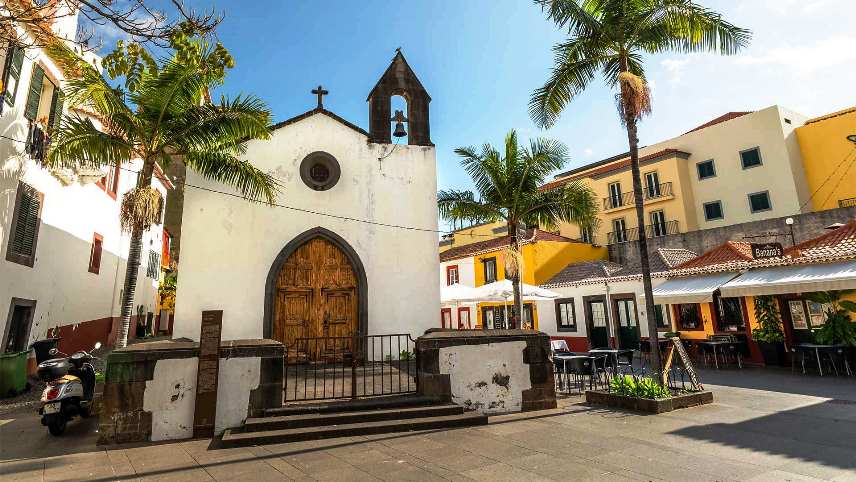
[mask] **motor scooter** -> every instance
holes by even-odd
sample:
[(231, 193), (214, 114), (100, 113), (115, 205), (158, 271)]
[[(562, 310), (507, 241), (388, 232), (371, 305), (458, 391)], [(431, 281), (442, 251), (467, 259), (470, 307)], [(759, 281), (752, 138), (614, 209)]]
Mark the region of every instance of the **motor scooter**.
[[(71, 420), (76, 416), (87, 418), (91, 413), (96, 380), (95, 371), (91, 363), (96, 357), (90, 353), (83, 350), (76, 352), (69, 356), (54, 348), (49, 351), (51, 356), (62, 355), (62, 357), (46, 360), (38, 365), (38, 377), (47, 384), (42, 394), (41, 401), (42, 405), (37, 412), (42, 416), (41, 421), (42, 425), (47, 426), (50, 433), (55, 436), (59, 436), (64, 432), (67, 422)], [(100, 342), (94, 345), (93, 351), (97, 350), (102, 346)]]

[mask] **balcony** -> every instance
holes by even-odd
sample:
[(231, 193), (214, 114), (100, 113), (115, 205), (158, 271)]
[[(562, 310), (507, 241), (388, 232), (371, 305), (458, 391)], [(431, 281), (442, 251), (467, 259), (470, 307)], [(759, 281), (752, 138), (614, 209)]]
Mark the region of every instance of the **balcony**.
[(847, 207), (856, 207), (856, 198), (846, 198), (848, 199), (843, 199), (838, 201), (838, 204), (840, 208)]
[[(643, 203), (647, 203), (659, 200), (668, 199), (673, 197), (672, 182), (667, 182), (652, 187), (643, 187)], [(603, 199), (603, 211), (612, 211), (635, 206), (634, 191), (622, 193), (620, 196), (610, 196)]]
[[(679, 233), (678, 220), (664, 222), (645, 226), (646, 237), (650, 239)], [(619, 244), (638, 240), (638, 228), (633, 228), (620, 231), (616, 231), (607, 233), (607, 245)]]

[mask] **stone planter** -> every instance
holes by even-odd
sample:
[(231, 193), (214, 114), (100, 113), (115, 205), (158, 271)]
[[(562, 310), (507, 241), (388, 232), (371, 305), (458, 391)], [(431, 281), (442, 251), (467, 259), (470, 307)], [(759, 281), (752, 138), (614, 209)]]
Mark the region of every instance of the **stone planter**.
[(708, 391), (697, 392), (686, 394), (677, 395), (670, 398), (657, 400), (653, 399), (644, 399), (620, 395), (613, 393), (598, 390), (592, 391), (586, 391), (586, 402), (591, 404), (608, 406), (612, 407), (657, 414), (672, 411), (678, 409), (691, 407), (699, 405), (709, 404), (713, 402), (713, 393)]

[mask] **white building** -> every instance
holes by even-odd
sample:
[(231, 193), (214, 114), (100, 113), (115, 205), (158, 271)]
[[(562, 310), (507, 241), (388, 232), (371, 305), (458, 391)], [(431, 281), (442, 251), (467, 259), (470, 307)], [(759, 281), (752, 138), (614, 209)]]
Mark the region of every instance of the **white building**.
[[(437, 223), (435, 149), (429, 137), (428, 94), (399, 52), (368, 97), (370, 116), (368, 132), (323, 108), (321, 88), (317, 108), (273, 126), (272, 139), (248, 141), (245, 158), (261, 169), (274, 175), (283, 184), (278, 207), (245, 200), (224, 185), (188, 172), (187, 183), (204, 189), (186, 189), (182, 230), (181, 282), (178, 287), (174, 334), (199, 340), (202, 310), (223, 310), (222, 339), (273, 338), (291, 346), (296, 338), (403, 333), (418, 335), (437, 324), (439, 298), (436, 227)], [(400, 95), (407, 99), (408, 144), (391, 144), (391, 96)]]
[[(130, 238), (120, 230), (119, 211), (122, 194), (136, 185), (136, 163), (127, 163), (122, 169), (97, 172), (52, 171), (42, 167), (39, 161), (45, 150), (38, 147), (39, 131), (33, 130), (36, 124), (49, 137), (61, 112), (68, 113), (68, 106), (63, 105), (61, 91), (65, 78), (63, 71), (45, 52), (35, 48), (23, 49), (13, 46), (0, 46), (3, 85), (0, 120), (0, 248), (0, 334), (3, 352), (26, 350), (33, 341), (52, 336), (61, 336), (60, 349), (67, 352), (92, 346), (95, 342), (110, 343), (116, 338), (122, 288)], [(146, 233), (135, 303), (137, 310), (147, 316), (155, 311), (163, 228), (157, 224)], [(76, 16), (61, 17), (55, 27), (59, 35), (66, 38), (76, 32)], [(169, 181), (161, 175), (153, 184), (165, 196)], [(100, 68), (100, 59), (92, 54), (82, 54), (86, 60)]]
[[(465, 257), (467, 258), (456, 259), (440, 262), (440, 280), (441, 292), (443, 287), (458, 284), (469, 287), (475, 287), (475, 257)], [(441, 308), (440, 328), (466, 329), (475, 328), (477, 323), (477, 309), (478, 303), (461, 303), (444, 304)]]

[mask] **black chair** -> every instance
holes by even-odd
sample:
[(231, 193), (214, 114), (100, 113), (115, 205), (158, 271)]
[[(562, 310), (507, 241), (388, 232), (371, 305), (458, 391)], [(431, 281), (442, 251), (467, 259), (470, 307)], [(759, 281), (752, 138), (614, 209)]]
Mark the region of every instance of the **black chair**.
[(625, 350), (627, 351), (622, 351), (617, 354), (618, 367), (616, 367), (618, 372), (625, 373), (628, 369), (632, 371), (633, 367), (634, 350)]
[(639, 351), (640, 349), (640, 359), (642, 363), (643, 368), (648, 364), (650, 364), (651, 360), (651, 345), (649, 340), (640, 340)]

